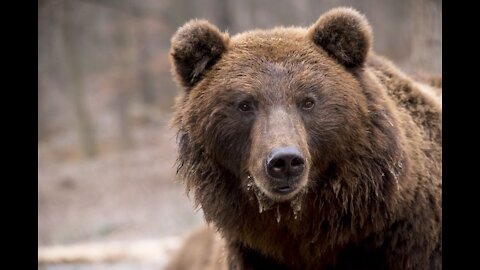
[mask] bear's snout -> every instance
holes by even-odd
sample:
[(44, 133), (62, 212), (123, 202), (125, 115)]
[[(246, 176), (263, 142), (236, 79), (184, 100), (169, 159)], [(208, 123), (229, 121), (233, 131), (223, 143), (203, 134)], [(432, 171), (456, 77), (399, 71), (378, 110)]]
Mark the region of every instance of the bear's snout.
[(287, 107), (277, 105), (266, 109), (267, 113), (258, 117), (252, 129), (251, 152), (248, 165), (248, 171), (258, 188), (271, 199), (275, 201), (286, 201), (291, 199), (305, 187), (308, 181), (310, 162), (309, 151), (307, 141), (307, 136), (303, 122), (296, 110), (292, 110)]
[(266, 160), (265, 165), (266, 174), (273, 180), (275, 190), (280, 193), (287, 193), (293, 189), (292, 182), (296, 182), (296, 179), (303, 174), (305, 167), (305, 159), (303, 155), (297, 147), (291, 146), (285, 147), (277, 147), (272, 149)]

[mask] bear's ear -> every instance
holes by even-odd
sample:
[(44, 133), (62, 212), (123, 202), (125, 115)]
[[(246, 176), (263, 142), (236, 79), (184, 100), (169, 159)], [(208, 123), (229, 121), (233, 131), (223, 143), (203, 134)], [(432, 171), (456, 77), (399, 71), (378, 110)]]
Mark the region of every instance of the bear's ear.
[(174, 73), (182, 85), (189, 89), (197, 83), (202, 77), (208, 68), (217, 62), (225, 51), (229, 40), (228, 34), (221, 33), (219, 29), (205, 20), (191, 20), (177, 30), (171, 40), (171, 47), (170, 54), (174, 69)]
[(340, 7), (331, 10), (323, 15), (309, 28), (308, 33), (309, 37), (313, 40), (315, 44), (321, 47), (342, 64), (349, 68), (357, 67), (364, 63), (371, 46), (373, 37), (371, 28), (365, 17), (352, 8)]

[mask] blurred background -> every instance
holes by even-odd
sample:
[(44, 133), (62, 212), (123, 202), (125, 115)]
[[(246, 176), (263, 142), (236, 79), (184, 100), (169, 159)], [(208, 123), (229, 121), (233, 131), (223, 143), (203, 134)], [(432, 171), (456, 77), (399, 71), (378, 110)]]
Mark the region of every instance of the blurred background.
[(223, 0), (38, 0), (38, 229), (39, 269), (161, 269), (183, 235), (203, 222), (201, 211), (195, 211), (181, 184), (175, 177), (175, 132), (168, 127), (175, 95), (180, 91), (171, 78), (168, 54), (171, 37), (178, 27), (191, 18), (205, 18), (232, 35), (253, 28), (269, 28), (281, 25), (309, 26), (324, 12), (341, 5), (353, 6), (366, 15), (374, 30), (374, 50), (392, 60), (407, 72), (422, 72), (442, 74), (442, 2), (437, 0), (364, 0), (360, 1), (306, 0), (249, 0), (243, 1)]

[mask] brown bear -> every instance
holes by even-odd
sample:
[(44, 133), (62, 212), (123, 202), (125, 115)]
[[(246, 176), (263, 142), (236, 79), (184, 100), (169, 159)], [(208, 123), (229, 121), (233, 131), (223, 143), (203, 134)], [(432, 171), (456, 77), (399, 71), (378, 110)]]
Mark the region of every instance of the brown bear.
[(442, 247), (442, 173), (442, 113), (441, 98), (430, 88), (403, 73), (387, 60), (372, 53), (372, 30), (364, 16), (350, 8), (336, 8), (323, 15), (309, 28), (280, 27), (269, 30), (253, 30), (230, 37), (205, 20), (192, 20), (179, 29), (172, 38), (171, 57), (174, 75), (183, 89), (176, 102), (172, 124), (178, 131), (178, 172), (204, 214), (206, 221), (216, 228), (225, 241), (226, 264), (229, 269), (441, 269)]

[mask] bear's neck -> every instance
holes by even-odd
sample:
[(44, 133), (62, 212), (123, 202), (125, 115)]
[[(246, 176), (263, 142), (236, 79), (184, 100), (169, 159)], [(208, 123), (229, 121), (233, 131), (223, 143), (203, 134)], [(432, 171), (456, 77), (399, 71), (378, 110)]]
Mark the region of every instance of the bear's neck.
[(320, 183), (311, 187), (310, 191), (303, 196), (300, 201), (301, 209), (297, 212), (291, 202), (270, 205), (260, 211), (259, 202), (247, 194), (239, 191), (239, 188), (225, 183), (241, 182), (237, 179), (219, 179), (219, 181), (208, 182), (215, 185), (217, 197), (203, 196), (201, 188), (196, 190), (196, 196), (200, 201), (206, 220), (214, 224), (229, 242), (239, 242), (277, 261), (290, 265), (316, 265), (333, 262), (335, 255), (340, 253), (348, 245), (359, 243), (374, 231), (379, 231), (390, 223), (390, 215), (388, 201), (379, 193), (377, 199), (372, 199), (369, 189), (374, 190), (375, 186), (366, 184), (353, 186), (341, 185), (337, 188), (329, 182)]

